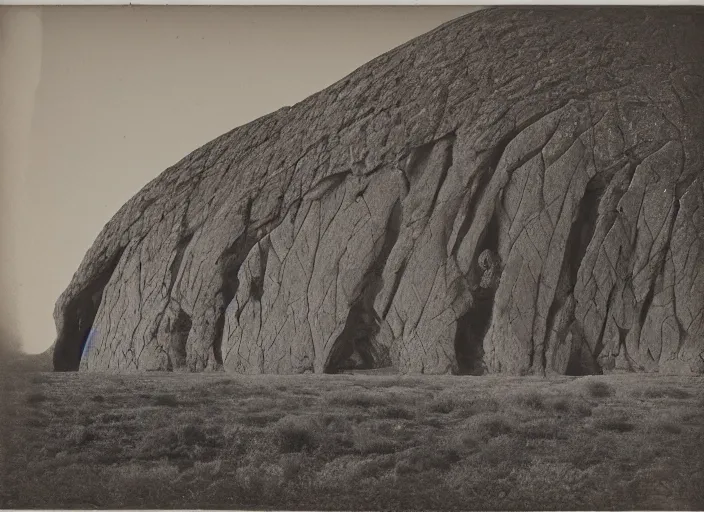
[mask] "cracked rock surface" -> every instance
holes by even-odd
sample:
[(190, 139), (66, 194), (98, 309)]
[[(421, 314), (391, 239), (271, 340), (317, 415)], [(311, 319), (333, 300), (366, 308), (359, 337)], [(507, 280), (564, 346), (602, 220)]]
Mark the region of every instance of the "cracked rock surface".
[(318, 94), (222, 135), (163, 172), (123, 206), (101, 232), (54, 309), (57, 332), (54, 353), (55, 370), (137, 371), (222, 369), (240, 373), (317, 373), (389, 367), (408, 373), (591, 373), (615, 370), (681, 373), (704, 373), (704, 10), (697, 8), (500, 8), (482, 10), (451, 22), (377, 58)]

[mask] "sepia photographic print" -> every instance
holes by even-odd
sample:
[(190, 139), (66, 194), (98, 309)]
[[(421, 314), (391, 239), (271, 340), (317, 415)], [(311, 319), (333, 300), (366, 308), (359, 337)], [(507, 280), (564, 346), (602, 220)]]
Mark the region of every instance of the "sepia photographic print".
[(704, 6), (449, 6), (0, 6), (1, 191), (0, 202), (0, 507), (7, 509), (446, 510), (704, 510)]

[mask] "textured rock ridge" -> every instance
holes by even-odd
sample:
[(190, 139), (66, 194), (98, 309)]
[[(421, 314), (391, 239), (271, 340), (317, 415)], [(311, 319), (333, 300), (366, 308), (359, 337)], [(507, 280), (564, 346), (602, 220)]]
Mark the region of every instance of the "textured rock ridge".
[(125, 371), (222, 369), (241, 373), (300, 373), (393, 367), (402, 372), (438, 373), (581, 374), (614, 370), (704, 373), (704, 10), (693, 8), (491, 8), (457, 19), (378, 58), (316, 95), (234, 130), (201, 147), (156, 178), (122, 207), (101, 232), (56, 305), (55, 370)]

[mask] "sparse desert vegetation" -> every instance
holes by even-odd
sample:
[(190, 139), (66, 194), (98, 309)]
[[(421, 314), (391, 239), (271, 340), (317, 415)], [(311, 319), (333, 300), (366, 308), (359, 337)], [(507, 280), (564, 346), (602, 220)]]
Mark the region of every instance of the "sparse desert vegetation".
[(103, 507), (328, 509), (702, 509), (704, 501), (704, 379), (697, 377), (618, 375), (575, 378), (425, 377), (360, 375), (232, 376), (221, 374), (173, 374), (115, 375), (71, 373), (16, 373), (3, 376), (3, 452), (5, 456), (0, 497), (4, 508), (80, 508)]

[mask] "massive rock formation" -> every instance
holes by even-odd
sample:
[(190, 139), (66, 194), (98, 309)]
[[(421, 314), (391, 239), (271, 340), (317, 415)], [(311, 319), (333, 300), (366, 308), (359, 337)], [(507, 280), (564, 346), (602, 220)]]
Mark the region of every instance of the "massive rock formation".
[(401, 373), (502, 372), (511, 374), (578, 373), (614, 370), (704, 372), (704, 11), (694, 8), (491, 8), (455, 20), (376, 59), (320, 93), (232, 131), (198, 149), (159, 176), (122, 207), (102, 231), (54, 309), (58, 335), (53, 359), (56, 370), (223, 370), (244, 373), (334, 372), (344, 368), (396, 367)]

